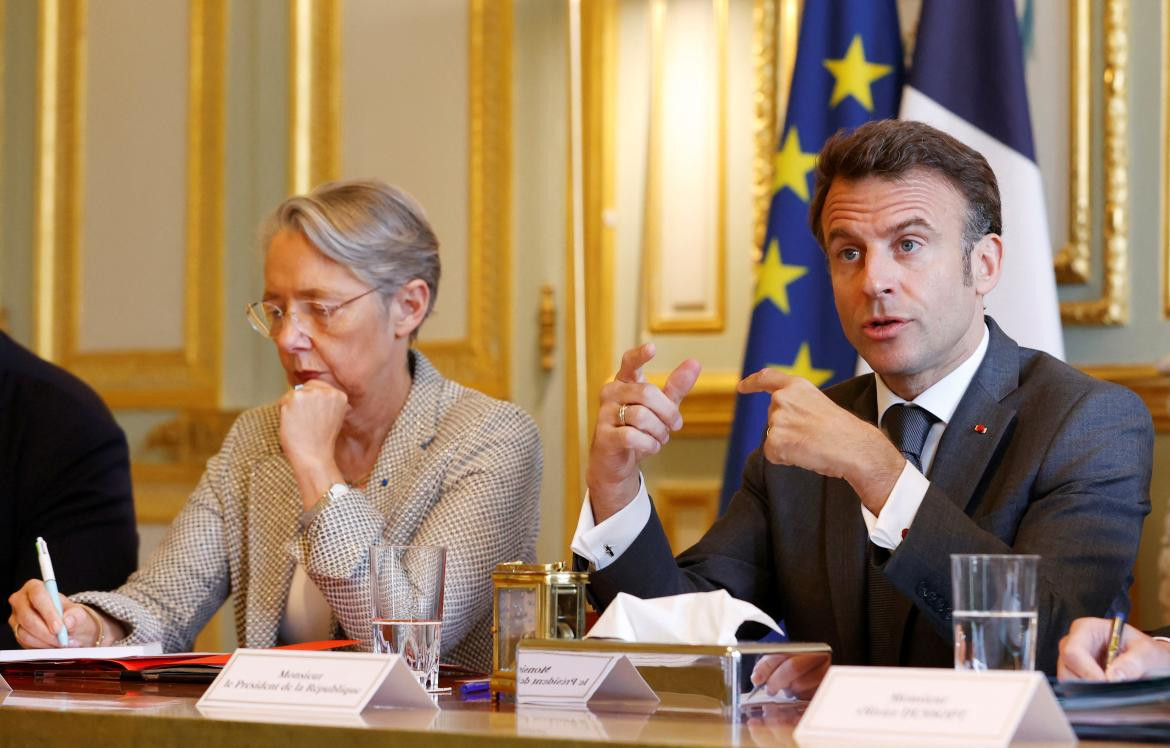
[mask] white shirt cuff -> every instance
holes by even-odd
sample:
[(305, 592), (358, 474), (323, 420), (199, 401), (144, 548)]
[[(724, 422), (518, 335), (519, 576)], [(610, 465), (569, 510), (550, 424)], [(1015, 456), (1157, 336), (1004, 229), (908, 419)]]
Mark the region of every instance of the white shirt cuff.
[(880, 515), (876, 516), (865, 507), (860, 506), (870, 539), (875, 545), (892, 551), (896, 549), (902, 540), (904, 532), (908, 530), (930, 486), (929, 480), (917, 469), (907, 461), (900, 476), (881, 510)]
[(599, 524), (595, 523), (591, 502), (587, 491), (579, 518), (577, 528), (571, 543), (571, 550), (591, 563), (595, 570), (603, 569), (618, 558), (635, 540), (650, 519), (651, 503), (643, 478), (639, 473), (639, 489), (634, 499), (622, 509)]

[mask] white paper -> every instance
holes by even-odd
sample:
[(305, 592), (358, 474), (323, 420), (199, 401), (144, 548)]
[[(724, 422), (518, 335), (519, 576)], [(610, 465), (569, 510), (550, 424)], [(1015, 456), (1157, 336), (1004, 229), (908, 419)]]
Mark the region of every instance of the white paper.
[(1076, 738), (1043, 673), (1002, 671), (964, 672), (938, 668), (833, 667), (829, 671), (793, 734), (798, 742), (897, 743), (901, 745), (962, 746), (1007, 746), (1013, 739), (1073, 744)]
[(660, 701), (635, 668), (624, 655), (586, 652), (555, 652), (521, 648), (517, 655), (516, 704), (569, 707), (624, 711), (652, 711)]
[(368, 706), (389, 706), (436, 709), (435, 701), (421, 686), (399, 656), (382, 654), (280, 650), (238, 649), (197, 704), (200, 709), (218, 712), (232, 709), (328, 713), (357, 715)]
[(618, 593), (585, 638), (609, 638), (633, 642), (639, 642), (730, 645), (737, 643), (736, 632), (743, 623), (750, 621), (760, 623), (783, 635), (783, 631), (771, 617), (752, 604), (732, 597), (724, 589), (710, 592), (685, 594), (649, 599), (641, 599), (625, 593)]
[(162, 654), (162, 642), (152, 642), (148, 644), (128, 646), (56, 648), (0, 650), (0, 663), (6, 663), (43, 660), (101, 659), (122, 659), (135, 656), (156, 656)]

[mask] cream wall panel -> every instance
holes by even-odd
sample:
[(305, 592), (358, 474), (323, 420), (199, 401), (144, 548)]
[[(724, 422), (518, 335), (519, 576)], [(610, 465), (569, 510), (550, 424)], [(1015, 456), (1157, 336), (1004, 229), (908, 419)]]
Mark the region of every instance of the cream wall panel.
[(1070, 196), (1069, 192), (1070, 166), (1069, 152), (1070, 136), (1070, 33), (1068, 3), (1050, 2), (1035, 2), (1035, 34), (1033, 50), (1026, 60), (1026, 74), (1037, 159), (1040, 166), (1045, 193), (1050, 234), (1054, 252), (1069, 240)]
[(183, 347), (183, 316), (185, 312), (184, 297), (188, 43), (189, 9), (187, 2), (142, 3), (137, 0), (103, 0), (88, 4), (84, 134), (82, 266), (78, 352), (175, 349)]
[(37, 7), (29, 0), (3, 0), (3, 35), (0, 39), (0, 97), (3, 101), (3, 121), (0, 125), (0, 177), (3, 187), (0, 191), (0, 313), (10, 335), (27, 345), (32, 339), (33, 222), (35, 151), (36, 107)]
[(435, 312), (423, 327), (421, 338), (428, 341), (462, 339), (468, 335), (466, 298), (469, 232), (468, 117), (468, 3), (464, 0), (430, 0), (424, 3), (388, 3), (383, 0), (346, 0), (341, 6), (341, 168), (343, 177), (374, 176), (406, 189), (424, 206), (440, 239), (443, 274)]
[[(705, 376), (739, 372), (750, 311), (754, 256), (752, 230), (754, 208), (752, 194), (755, 114), (752, 45), (752, 0), (732, 0), (728, 3), (727, 60), (727, 139), (725, 151), (728, 185), (726, 215), (726, 320), (722, 333), (651, 333), (639, 307), (644, 297), (641, 287), (644, 200), (647, 187), (647, 138), (651, 92), (650, 14), (645, 0), (622, 0), (619, 10), (616, 151), (616, 272), (614, 280), (614, 360), (610, 366), (615, 371), (621, 351), (650, 339), (658, 346), (658, 355), (648, 368), (648, 375), (668, 373), (683, 357), (696, 356), (704, 366)], [(678, 245), (663, 242), (663, 266), (700, 273), (677, 259)], [(700, 177), (680, 169), (677, 178), (692, 181)], [(677, 189), (677, 181), (663, 180), (663, 191)], [(685, 158), (683, 154), (665, 153), (664, 160)], [(664, 128), (683, 125), (664, 119)]]
[(659, 0), (652, 4), (652, 45), (651, 120), (649, 124), (649, 187), (644, 247), (647, 263), (648, 327), (653, 331), (717, 329), (723, 325), (723, 270), (725, 238), (722, 222), (726, 187), (721, 138), (724, 114), (725, 68), (722, 58), (725, 29), (723, 3), (710, 0)]
[[(510, 321), (513, 338), (511, 391), (514, 401), (534, 417), (540, 430), (545, 464), (540, 507), (540, 530), (536, 547), (537, 559), (542, 562), (570, 558), (564, 539), (564, 527), (576, 521), (576, 513), (566, 517), (563, 485), (565, 442), (565, 341), (563, 320), (568, 313), (564, 284), (567, 208), (564, 191), (568, 176), (566, 107), (568, 103), (565, 87), (568, 59), (566, 5), (546, 0), (517, 0), (514, 6), (515, 87), (513, 141), (525, 145), (514, 152), (515, 220), (511, 231), (516, 257), (513, 270), (515, 281), (514, 309)], [(537, 335), (539, 287), (552, 284), (558, 317), (554, 368), (547, 372), (541, 366)]]

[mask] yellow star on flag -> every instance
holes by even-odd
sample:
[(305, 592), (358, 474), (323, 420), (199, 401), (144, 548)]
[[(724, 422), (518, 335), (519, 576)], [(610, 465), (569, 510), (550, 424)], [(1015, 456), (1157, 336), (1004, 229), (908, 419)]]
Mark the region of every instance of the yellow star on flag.
[(794, 362), (789, 366), (778, 364), (769, 364), (770, 367), (789, 375), (801, 377), (811, 382), (814, 386), (819, 387), (829, 380), (833, 374), (832, 370), (813, 368), (808, 342), (803, 342), (800, 347)]
[(808, 267), (796, 265), (785, 265), (782, 260), (778, 241), (774, 238), (765, 251), (763, 261), (760, 266), (755, 291), (753, 306), (768, 298), (785, 314), (789, 314), (791, 310), (786, 286), (808, 273)]
[(784, 187), (789, 187), (803, 202), (808, 202), (809, 198), (807, 179), (807, 174), (815, 165), (817, 156), (816, 152), (808, 153), (802, 151), (797, 128), (793, 127), (788, 131), (781, 149), (775, 153), (773, 191), (778, 191)]
[(829, 106), (833, 107), (848, 96), (852, 96), (868, 111), (873, 112), (871, 84), (875, 81), (892, 72), (894, 66), (870, 63), (866, 60), (861, 34), (854, 36), (843, 59), (826, 59), (823, 64), (836, 78)]

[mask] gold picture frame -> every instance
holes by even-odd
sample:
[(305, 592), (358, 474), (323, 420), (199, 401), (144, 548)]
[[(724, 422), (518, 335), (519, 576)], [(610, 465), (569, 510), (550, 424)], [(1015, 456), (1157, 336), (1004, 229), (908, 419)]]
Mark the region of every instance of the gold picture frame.
[(58, 363), (92, 384), (111, 408), (182, 408), (218, 401), (219, 379), (223, 196), (224, 104), (227, 31), (227, 0), (190, 0), (188, 39), (188, 127), (186, 149), (186, 205), (183, 346), (177, 350), (138, 350), (86, 353), (78, 350), (81, 292), (81, 220), (84, 198), (82, 186), (86, 18), (86, 0), (43, 0), (39, 5), (34, 241), (34, 345), (39, 355)]
[[(443, 373), (495, 397), (508, 398), (510, 389), (511, 221), (512, 136), (511, 132), (512, 6), (506, 0), (469, 0), (469, 22), (469, 195), (469, 242), (467, 252), (467, 334), (461, 339), (419, 342), (419, 347)], [(319, 183), (340, 176), (340, 0), (294, 0), (291, 5), (290, 84), (290, 185), (294, 192), (302, 192)]]

